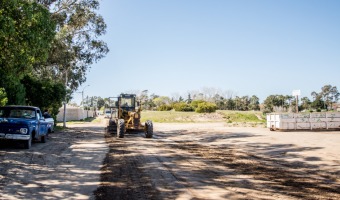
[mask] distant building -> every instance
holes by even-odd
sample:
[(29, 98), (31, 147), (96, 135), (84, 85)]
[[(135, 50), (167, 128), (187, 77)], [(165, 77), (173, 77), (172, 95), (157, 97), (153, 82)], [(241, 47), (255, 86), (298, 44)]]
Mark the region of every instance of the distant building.
[[(90, 110), (84, 110), (83, 108), (70, 105), (66, 105), (66, 121), (75, 121), (84, 119), (88, 117), (92, 117), (94, 116), (94, 112)], [(62, 106), (59, 110), (59, 112), (57, 116), (57, 121), (61, 122), (62, 120), (63, 122), (64, 111), (64, 107)]]

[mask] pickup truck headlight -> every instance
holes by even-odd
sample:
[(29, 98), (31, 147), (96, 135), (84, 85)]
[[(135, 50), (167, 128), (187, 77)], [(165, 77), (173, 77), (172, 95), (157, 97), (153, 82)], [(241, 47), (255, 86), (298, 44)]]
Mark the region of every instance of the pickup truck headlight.
[(28, 130), (27, 128), (21, 128), (20, 131), (21, 134), (27, 134)]

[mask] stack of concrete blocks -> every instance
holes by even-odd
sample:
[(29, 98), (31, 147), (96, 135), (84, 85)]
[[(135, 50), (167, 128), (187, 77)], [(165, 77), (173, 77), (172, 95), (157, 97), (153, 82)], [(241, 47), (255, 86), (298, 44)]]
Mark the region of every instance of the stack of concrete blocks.
[(279, 114), (277, 113), (267, 114), (267, 127), (274, 130), (278, 129), (281, 130), (336, 130), (340, 129), (340, 112), (317, 112), (313, 113), (284, 113)]
[[(94, 116), (94, 112), (90, 110), (84, 110), (84, 109), (80, 107), (76, 107), (68, 105), (66, 107), (66, 121), (76, 121), (84, 119), (88, 117), (92, 117)], [(58, 122), (62, 122), (63, 121), (64, 111), (64, 107), (61, 107), (57, 116), (57, 120)]]

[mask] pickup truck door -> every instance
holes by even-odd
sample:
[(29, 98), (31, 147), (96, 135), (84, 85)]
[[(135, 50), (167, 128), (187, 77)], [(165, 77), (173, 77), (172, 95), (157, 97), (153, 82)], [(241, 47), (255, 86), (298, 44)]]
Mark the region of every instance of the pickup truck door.
[(38, 127), (39, 132), (38, 135), (45, 135), (47, 132), (47, 126), (48, 122), (46, 122), (44, 118), (43, 118), (41, 113), (40, 110), (37, 110)]

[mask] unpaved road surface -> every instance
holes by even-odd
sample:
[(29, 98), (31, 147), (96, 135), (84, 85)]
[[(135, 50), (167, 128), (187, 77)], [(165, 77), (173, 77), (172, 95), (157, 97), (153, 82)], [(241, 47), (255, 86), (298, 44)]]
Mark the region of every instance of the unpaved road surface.
[(101, 179), (103, 184), (94, 192), (98, 199), (248, 199), (340, 199), (340, 173), (339, 152), (340, 132), (274, 132), (261, 128), (233, 128), (227, 127), (222, 123), (210, 124), (155, 124), (155, 136), (152, 140), (144, 138), (142, 134), (128, 135), (123, 139), (107, 136), (107, 141), (110, 145), (110, 151), (105, 160)]
[(90, 199), (94, 199), (93, 192), (100, 183), (100, 169), (102, 166), (102, 162), (108, 150), (108, 146), (105, 142), (103, 135), (103, 125), (86, 123), (79, 125), (82, 127), (75, 127), (56, 133), (50, 134), (47, 143), (34, 142), (30, 150), (21, 149), (22, 147), (14, 143), (1, 143), (0, 152), (0, 199)]
[(10, 146), (0, 148), (0, 199), (124, 199), (128, 200), (139, 199), (281, 199), (340, 199), (340, 132), (274, 132), (261, 128), (238, 128), (227, 127), (222, 123), (200, 124), (154, 124), (154, 139), (145, 139), (142, 133), (127, 134), (125, 138), (118, 139), (113, 135), (104, 134), (104, 124), (81, 124), (62, 133), (51, 134), (51, 139), (45, 144), (35, 143), (29, 151)]

